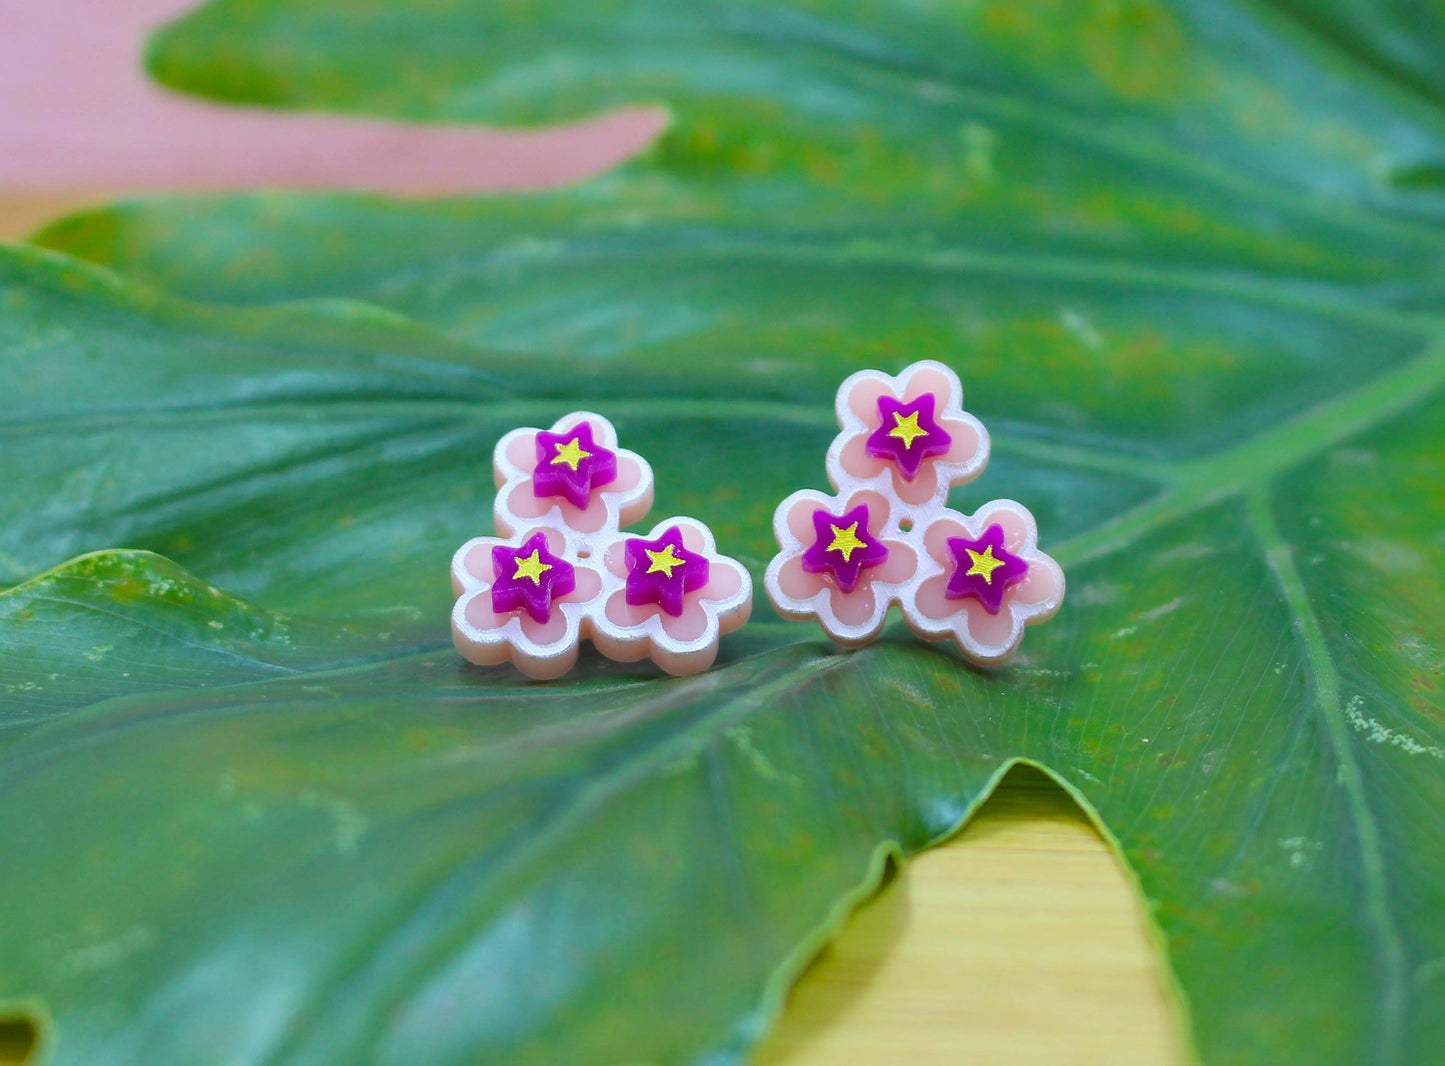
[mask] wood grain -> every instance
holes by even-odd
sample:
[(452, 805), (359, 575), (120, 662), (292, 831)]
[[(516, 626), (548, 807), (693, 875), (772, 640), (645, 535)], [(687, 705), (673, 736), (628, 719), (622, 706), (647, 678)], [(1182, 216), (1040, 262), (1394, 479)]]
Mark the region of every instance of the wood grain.
[[(794, 990), (784, 1015), (758, 1056), (760, 1066), (973, 1066), (1049, 1064), (1053, 1066), (1176, 1066), (1188, 1060), (1171, 1001), (1146, 933), (1138, 899), (1112, 851), (1065, 792), (1035, 770), (1019, 768), (1010, 773), (968, 826), (954, 840), (914, 860), (856, 914), (839, 938), (811, 966)], [(19, 240), (52, 216), (105, 198), (84, 193), (0, 193), (0, 240)], [(30, 1029), (0, 1024), (0, 1066), (24, 1064), (30, 1048)]]
[(759, 1066), (956, 1066), (1179, 1064), (1187, 1061), (1169, 994), (1160, 976), (1136, 895), (1113, 853), (1071, 798), (1046, 777), (1033, 769), (1016, 768), (957, 837), (911, 862), (880, 894), (860, 909), (838, 940), (821, 955), (795, 988), (786, 1011), (759, 1058)]

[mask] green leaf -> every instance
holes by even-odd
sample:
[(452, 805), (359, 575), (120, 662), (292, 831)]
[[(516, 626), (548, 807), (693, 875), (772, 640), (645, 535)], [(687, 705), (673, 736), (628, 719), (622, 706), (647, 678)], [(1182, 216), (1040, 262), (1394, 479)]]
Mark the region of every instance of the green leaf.
[[(0, 647), (0, 742), (8, 741), (64, 711), (130, 693), (239, 683), (290, 675), (306, 669), (346, 662), (348, 627), (308, 626), (258, 609), (200, 581), (168, 560), (144, 552), (120, 551), (89, 554), (0, 593), (0, 623), (6, 635)], [(365, 649), (376, 652), (376, 634), (367, 633)]]
[[(202, 310), (132, 289), (45, 255), (7, 255), (5, 366), (26, 389), (22, 411), (50, 407), (7, 440), (7, 478), (47, 454), (88, 487), (105, 486), (122, 447), (134, 485), (167, 476), (164, 493), (103, 496), (105, 509), (74, 507), (37, 478), (9, 497), (6, 527), (66, 548), (111, 526), (144, 543), (192, 534), (179, 551), (275, 601), (327, 611), (351, 632), (275, 621), (148, 557), (100, 555), (12, 590), (1, 635), (7, 687), (35, 682), (50, 707), (86, 707), (25, 733), (0, 755), (0, 789), (26, 818), (0, 828), (6, 922), (0, 928), (0, 997), (42, 996), (56, 1024), (55, 1062), (233, 1061), (670, 1061), (733, 1056), (759, 1034), (796, 967), (877, 874), (880, 854), (919, 849), (951, 832), (1014, 758), (1037, 760), (1083, 791), (1137, 868), (1215, 1061), (1351, 1054), (1390, 1038), (1396, 1059), (1421, 1058), (1438, 1036), (1430, 960), (1440, 955), (1439, 852), (1431, 852), (1443, 729), (1429, 690), (1442, 670), (1439, 409), (1414, 407), (1445, 380), (1443, 351), (1402, 323), (1371, 338), (1417, 349), (1398, 369), (1207, 457), (1154, 464), (1166, 487), (1143, 504), (1122, 474), (1070, 468), (1089, 453), (1026, 445), (1012, 463), (1032, 502), (1076, 535), (1048, 543), (1071, 568), (1071, 605), (1008, 670), (985, 676), (907, 638), (836, 656), (800, 628), (762, 620), (730, 641), (720, 670), (674, 682), (590, 658), (565, 685), (523, 686), (510, 671), (467, 668), (446, 647), (445, 549), (481, 527), (488, 438), (543, 407), (505, 394), (507, 364), (399, 329), (391, 336), (326, 314)], [(771, 499), (810, 477), (830, 433), (822, 418), (788, 423), (784, 402), (729, 422), (708, 395), (633, 399), (623, 427), (695, 444), (664, 485), (695, 475), (697, 500), (763, 557)], [(147, 401), (111, 390), (106, 367), (119, 379), (144, 367), (167, 384)], [(355, 427), (359, 411), (414, 442), (393, 455)], [(453, 512), (418, 477), (418, 453), (436, 482), (465, 490)], [(273, 358), (295, 368), (284, 398), (255, 395), (275, 374)], [(429, 639), (436, 650), (398, 651), (395, 629)], [(735, 466), (765, 486), (745, 505)], [(305, 448), (278, 427), (307, 422)], [(760, 460), (768, 444), (784, 445), (774, 470)]]
[[(1374, 74), (1380, 57), (1404, 33), (1424, 31), (1416, 54), (1440, 43), (1440, 20), (1425, 14), (1345, 15), (1337, 2), (1312, 19), (1340, 29), (1346, 47), (1335, 47), (1284, 13), (1303, 5), (1255, 0), (1085, 2), (1062, 8), (1051, 0), (995, 0), (923, 5), (856, 0), (675, 4), (660, 0), (608, 0), (583, 6), (550, 1), (515, 7), (478, 0), (442, 0), (429, 4), (216, 0), (162, 31), (149, 50), (150, 69), (173, 87), (232, 101), (324, 108), (418, 118), (521, 122), (572, 118), (631, 103), (662, 101), (685, 118), (687, 143), (716, 168), (765, 172), (811, 163), (806, 198), (834, 186), (845, 195), (964, 199), (987, 169), (937, 171), (940, 162), (966, 157), (965, 116), (988, 116), (999, 139), (1064, 141), (1062, 151), (1150, 158), (1181, 171), (1216, 178), (1232, 170), (1241, 185), (1269, 179), (1323, 194), (1346, 192), (1388, 207), (1440, 213), (1445, 201), (1396, 193), (1388, 178), (1422, 162), (1439, 163), (1440, 113), (1406, 86)], [(1078, 188), (1079, 173), (1059, 166), (1051, 184)]]
[[(40, 995), (56, 1021), (55, 1062), (737, 1062), (765, 1026), (793, 974), (894, 853), (909, 854), (949, 834), (1016, 759), (1044, 765), (1097, 814), (1138, 876), (1207, 1063), (1430, 1062), (1445, 1039), (1445, 494), (1445, 330), (1439, 320), (1445, 145), (1436, 21), (1394, 5), (1193, 2), (693, 4), (622, 0), (600, 5), (226, 0), (163, 32), (150, 63), (171, 84), (230, 99), (454, 120), (545, 120), (656, 99), (673, 106), (677, 125), (647, 159), (614, 176), (546, 196), (426, 203), (277, 195), (129, 204), (58, 223), (42, 240), (193, 297), (271, 308), (201, 308), (37, 252), (0, 257), (0, 371), (21, 383), (19, 411), (0, 427), (0, 550), (16, 582), (73, 554), (123, 544), (159, 551), (303, 634), (284, 654), (266, 634), (231, 645), (200, 612), (133, 604), (99, 636), (114, 591), (87, 580), (46, 621), (75, 647), (128, 647), (142, 679), (28, 672), (24, 625), (0, 623), (5, 684), (47, 684), (54, 717), (8, 730), (0, 791), (27, 820), (0, 828), (0, 998)], [(952, 501), (968, 511), (992, 495), (1023, 499), (1070, 576), (1069, 601), (1009, 668), (985, 674), (901, 634), (844, 655), (761, 609), (708, 675), (678, 682), (588, 656), (566, 682), (541, 687), (461, 664), (447, 646), (445, 562), (460, 540), (486, 530), (490, 445), (507, 428), (594, 406), (657, 470), (657, 514), (696, 513), (757, 576), (771, 553), (770, 510), (792, 488), (821, 484), (834, 387), (849, 370), (925, 357), (949, 360), (995, 440), (995, 463)], [(136, 627), (162, 617), (169, 639)]]
[(579, 117), (612, 106), (662, 100), (675, 110), (676, 125), (643, 166), (587, 188), (533, 200), (403, 206), (272, 197), (198, 210), (163, 202), (66, 223), (43, 240), (150, 275), (186, 293), (271, 300), (324, 289), (413, 304), (454, 303), (440, 312), (455, 320), (488, 297), (452, 291), (479, 260), (504, 262), (530, 247), (516, 238), (556, 239), (679, 225), (673, 240), (692, 240), (698, 227), (758, 225), (993, 254), (1028, 270), (1035, 257), (1108, 259), (1239, 276), (1246, 272), (1362, 287), (1388, 301), (1439, 304), (1445, 213), (1445, 122), (1438, 103), (1379, 73), (1384, 54), (1414, 32), (1416, 54), (1439, 55), (1429, 16), (1372, 12), (1364, 33), (1342, 3), (1309, 18), (1343, 20), (1341, 46), (1267, 1), (997, 0), (927, 5), (876, 2), (756, 4), (615, 0), (584, 5), (447, 0), (429, 4), (267, 1), (210, 3), (164, 31), (151, 47), (150, 66), (169, 85), (234, 101), (360, 111), (433, 121), (529, 121)]

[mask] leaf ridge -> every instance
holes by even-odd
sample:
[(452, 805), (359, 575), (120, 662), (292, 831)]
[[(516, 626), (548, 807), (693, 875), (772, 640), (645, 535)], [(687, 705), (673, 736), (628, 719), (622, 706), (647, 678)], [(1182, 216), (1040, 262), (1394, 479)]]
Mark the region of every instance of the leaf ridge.
[[(404, 940), (408, 920), (426, 911), (426, 903), (476, 880), (477, 870), (486, 869), (488, 880), (495, 885), (529, 864), (583, 820), (585, 813), (596, 805), (629, 788), (700, 735), (711, 736), (732, 716), (749, 714), (772, 691), (794, 692), (800, 679), (814, 677), (851, 664), (849, 656), (820, 656), (800, 667), (782, 664), (782, 672), (756, 687), (748, 687), (711, 706), (677, 730), (663, 735), (646, 755), (598, 775), (558, 808), (547, 811), (539, 823), (530, 823), (512, 853), (501, 858), (483, 851), (450, 871), (439, 884), (428, 887), (420, 897), (405, 901), (397, 910), (405, 917), (361, 957), (319, 983), (314, 998), (302, 1011), (318, 1009), (323, 1003), (339, 1003), (341, 990), (359, 978), (380, 979), (375, 972), (391, 944)], [(370, 1011), (363, 1038), (372, 1046), (402, 1001), (454, 954), (459, 940), (465, 940), (475, 904), (451, 915), (447, 921), (449, 934), (433, 933), (420, 957), (407, 959), (383, 996), (384, 1006)], [(629, 718), (646, 717), (657, 704), (666, 704), (677, 697), (677, 686), (670, 686), (631, 708)], [(299, 1031), (272, 1050), (260, 1066), (282, 1066), (304, 1037)], [(709, 688), (723, 687), (725, 670), (701, 681)], [(788, 659), (805, 650), (803, 644), (777, 649)], [(494, 905), (495, 891), (482, 899), (484, 914)], [(398, 967), (388, 964), (386, 968), (396, 975)], [(348, 999), (347, 1010), (355, 1008)]]
[[(1439, 316), (1360, 301), (1346, 294), (1346, 284), (1254, 273), (1226, 268), (1191, 269), (1121, 256), (1054, 255), (1038, 251), (1004, 252), (962, 246), (948, 247), (869, 234), (840, 237), (827, 232), (791, 231), (782, 241), (770, 233), (742, 230), (719, 230), (680, 224), (661, 231), (621, 233), (622, 242), (594, 238), (583, 241), (560, 240), (548, 247), (545, 259), (604, 263), (623, 255), (652, 254), (661, 259), (670, 254), (732, 262), (750, 257), (756, 261), (810, 264), (819, 260), (871, 266), (899, 266), (907, 269), (984, 274), (1011, 279), (1096, 283), (1200, 293), (1268, 306), (1287, 307), (1325, 316), (1388, 327), (1419, 328), (1422, 323), (1440, 323)], [(473, 276), (479, 271), (520, 261), (513, 248), (505, 247), (455, 255), (443, 260), (429, 260), (374, 276), (393, 286), (399, 281), (434, 282), (441, 264), (457, 275)], [(278, 308), (305, 307), (312, 299), (269, 305)], [(535, 263), (540, 255), (530, 250), (520, 259)], [(401, 316), (406, 323), (425, 329), (426, 325)], [(1411, 224), (1410, 232), (1419, 238), (1421, 227)]]
[(1362, 773), (1353, 749), (1340, 698), (1338, 672), (1304, 582), (1296, 566), (1292, 548), (1279, 532), (1273, 513), (1266, 482), (1252, 487), (1247, 500), (1248, 519), (1288, 606), (1314, 682), (1316, 704), (1337, 763), (1339, 781), (1345, 792), (1350, 816), (1356, 830), (1368, 921), (1376, 931), (1381, 984), (1379, 995), (1379, 1040), (1372, 1044), (1372, 1059), (1389, 1064), (1401, 1061), (1406, 995), (1406, 965), (1401, 937), (1390, 901), (1388, 879), (1377, 820), (1365, 793)]
[(1354, 76), (1373, 84), (1389, 95), (1393, 101), (1440, 132), (1445, 132), (1445, 112), (1423, 87), (1401, 76), (1398, 70), (1347, 49), (1341, 41), (1321, 24), (1305, 18), (1299, 9), (1283, 7), (1273, 0), (1231, 0), (1235, 4), (1252, 10), (1258, 18), (1278, 28), (1321, 56), (1328, 56), (1353, 72)]
[(1445, 338), (1436, 338), (1421, 356), (1355, 389), (1325, 401), (1266, 432), (1197, 460), (1175, 462), (1175, 482), (1165, 493), (1059, 545), (1054, 554), (1062, 563), (1079, 563), (1128, 545), (1153, 529), (1209, 503), (1271, 480), (1276, 474), (1367, 429), (1386, 418), (1431, 400), (1445, 385)]

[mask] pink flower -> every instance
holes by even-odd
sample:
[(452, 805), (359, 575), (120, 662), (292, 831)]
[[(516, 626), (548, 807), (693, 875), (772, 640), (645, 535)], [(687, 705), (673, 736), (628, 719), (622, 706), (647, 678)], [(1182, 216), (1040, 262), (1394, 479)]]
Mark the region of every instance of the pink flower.
[(648, 535), (621, 534), (604, 548), (601, 560), (605, 583), (600, 606), (591, 614), (591, 635), (594, 643), (605, 656), (623, 662), (649, 658), (666, 672), (682, 676), (709, 669), (717, 654), (719, 637), (744, 625), (751, 611), (751, 579), (747, 570), (734, 559), (718, 554), (712, 533), (702, 522), (689, 518), (674, 518), (658, 523)]
[(983, 471), (989, 455), (989, 436), (980, 422), (962, 409), (962, 386), (953, 371), (942, 363), (930, 360), (913, 363), (895, 378), (875, 370), (860, 371), (847, 378), (839, 388), (835, 409), (842, 432), (834, 439), (827, 456), (829, 479), (837, 489), (862, 481), (889, 495), (889, 489), (906, 508), (943, 502), (950, 486), (969, 481)]
[(751, 577), (738, 561), (718, 554), (711, 531), (693, 518), (675, 518), (659, 524), (648, 537), (620, 532), (622, 526), (642, 519), (653, 501), (653, 474), (638, 454), (618, 448), (616, 431), (607, 419), (589, 412), (573, 412), (546, 430), (520, 428), (505, 435), (494, 449), (494, 471), (499, 490), (494, 506), (495, 526), (507, 538), (479, 537), (467, 542), (453, 555), (452, 582), (458, 599), (452, 613), (453, 642), (470, 662), (487, 665), (510, 661), (529, 677), (544, 680), (561, 676), (577, 662), (580, 640), (591, 639), (604, 656), (626, 662), (649, 658), (669, 674), (686, 675), (708, 669), (716, 658), (720, 637), (744, 624), (751, 610)]
[[(494, 525), (501, 534), (508, 535), (524, 527), (543, 524), (578, 535), (613, 529), (642, 519), (650, 508), (653, 494), (653, 476), (649, 464), (634, 452), (618, 448), (615, 428), (605, 417), (583, 410), (562, 417), (547, 432), (526, 426), (507, 433), (494, 450), (494, 474), (498, 490), (494, 506)], [(596, 479), (586, 476), (595, 469)]]
[[(779, 613), (791, 619), (816, 618), (833, 639), (845, 644), (861, 644), (871, 639), (882, 627), (890, 604), (898, 601), (903, 588), (916, 571), (919, 562), (914, 548), (890, 533), (890, 502), (880, 492), (864, 487), (844, 497), (831, 497), (813, 490), (801, 490), (786, 498), (775, 511), (774, 530), (782, 550), (770, 563), (765, 578), (765, 588)], [(881, 542), (887, 555), (853, 574), (854, 552), (877, 556), (870, 547)], [(866, 521), (853, 526), (855, 508), (866, 507)], [(836, 557), (836, 566), (823, 565), (829, 557)], [(842, 589), (852, 579), (851, 592)]]
[(905, 621), (920, 635), (930, 638), (952, 635), (965, 655), (979, 664), (997, 664), (1012, 655), (1020, 642), (1025, 626), (1046, 620), (1060, 608), (1065, 589), (1064, 573), (1052, 558), (1038, 550), (1036, 524), (1029, 510), (1012, 500), (994, 500), (970, 517), (945, 508), (921, 530), (925, 558), (920, 562), (918, 583), (903, 605)]
[[(484, 666), (510, 661), (526, 676), (539, 680), (555, 678), (567, 672), (577, 661), (579, 640), (592, 607), (604, 588), (602, 576), (568, 548), (567, 537), (559, 530), (543, 527), (506, 538), (476, 537), (464, 544), (454, 555), (451, 568), (453, 591), (459, 597), (451, 614), (455, 648), (469, 661)], [(541, 546), (532, 567), (553, 565), (572, 569), (570, 591), (551, 599), (542, 622), (527, 610), (507, 610), (499, 614), (494, 608), (493, 586), (527, 573), (497, 574), (497, 561), (515, 562), (521, 550), (531, 551)], [(527, 543), (540, 532), (546, 544)]]

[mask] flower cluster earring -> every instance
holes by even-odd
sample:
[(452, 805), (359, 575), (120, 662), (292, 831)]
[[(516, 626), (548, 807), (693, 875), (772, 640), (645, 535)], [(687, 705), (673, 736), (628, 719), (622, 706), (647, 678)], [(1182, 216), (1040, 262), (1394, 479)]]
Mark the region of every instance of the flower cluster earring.
[(548, 430), (524, 428), (510, 432), (496, 445), (494, 523), (500, 537), (474, 537), (454, 553), (451, 570), (456, 601), (452, 614), (453, 643), (468, 661), (487, 665), (510, 661), (531, 679), (551, 679), (566, 673), (577, 661), (580, 639), (589, 638), (606, 657), (626, 662), (649, 658), (669, 674), (688, 675), (708, 669), (716, 658), (720, 636), (742, 626), (751, 612), (752, 590), (749, 572), (735, 560), (718, 554), (710, 529), (692, 518), (678, 517), (659, 522), (645, 537), (620, 533), (620, 527), (643, 519), (652, 504), (653, 478), (650, 466), (638, 454), (618, 447), (615, 429), (607, 419), (589, 412), (576, 412), (561, 419)]
[(979, 476), (988, 460), (989, 438), (981, 423), (962, 409), (962, 388), (956, 375), (942, 363), (923, 360), (894, 378), (871, 369), (852, 374), (840, 387), (835, 405), (841, 430), (827, 453), (826, 468), (835, 496), (805, 489), (788, 496), (775, 511), (774, 528), (781, 550), (766, 570), (765, 589), (778, 612), (791, 619), (816, 618), (832, 638), (849, 646), (867, 643), (880, 632), (891, 604), (898, 604), (909, 627), (926, 639), (953, 638), (964, 655), (977, 664), (1000, 664), (1017, 650), (1025, 626), (1051, 618), (1062, 602), (1066, 582), (1059, 564), (1038, 549), (1036, 523), (1025, 506), (1010, 500), (991, 500), (970, 516), (946, 507), (949, 488)]

